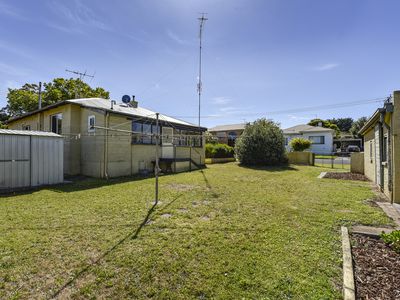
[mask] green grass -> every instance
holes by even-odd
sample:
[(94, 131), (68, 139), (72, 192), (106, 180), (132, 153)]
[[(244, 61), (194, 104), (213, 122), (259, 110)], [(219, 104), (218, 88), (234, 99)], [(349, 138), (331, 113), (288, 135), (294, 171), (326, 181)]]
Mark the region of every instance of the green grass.
[(153, 197), (154, 179), (101, 181), (92, 179), (69, 185), (55, 187), (24, 194), (0, 198), (0, 298), (42, 299), (57, 296), (64, 298), (103, 298), (125, 299), (129, 298), (184, 299), (341, 299), (341, 246), (339, 229), (341, 225), (360, 224), (385, 224), (390, 222), (379, 209), (364, 204), (363, 200), (374, 196), (368, 183), (316, 178), (323, 168), (301, 166), (297, 167), (256, 169), (240, 167), (235, 163), (210, 165), (206, 170), (161, 177), (161, 204), (148, 214), (149, 202)]
[(315, 158), (318, 159), (329, 159), (336, 158), (336, 156), (330, 155), (315, 155)]

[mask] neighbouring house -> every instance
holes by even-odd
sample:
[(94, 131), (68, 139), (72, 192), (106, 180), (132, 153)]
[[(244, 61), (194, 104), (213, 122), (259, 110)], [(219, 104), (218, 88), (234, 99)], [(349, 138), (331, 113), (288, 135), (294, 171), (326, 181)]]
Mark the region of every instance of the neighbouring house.
[(223, 143), (233, 147), (235, 146), (235, 142), (238, 137), (242, 134), (245, 128), (246, 124), (244, 122), (243, 124), (239, 124), (221, 125), (213, 127), (208, 130), (210, 133), (218, 138), (219, 143)]
[(312, 126), (303, 124), (288, 128), (283, 130), (283, 134), (285, 139), (285, 146), (287, 151), (291, 151), (290, 140), (294, 138), (302, 138), (310, 140), (312, 143), (310, 151), (316, 154), (331, 154), (333, 151), (333, 139), (335, 135), (335, 131), (333, 129), (325, 128), (318, 126)]
[(47, 131), (62, 135), (64, 139), (64, 173), (68, 175), (83, 175), (103, 178), (123, 176), (152, 172), (156, 154), (156, 140), (155, 135), (158, 131), (161, 135), (160, 144), (157, 148), (161, 161), (169, 167), (168, 171), (184, 171), (204, 164), (205, 155), (204, 136), (205, 128), (174, 118), (159, 114), (159, 127), (156, 126), (156, 112), (140, 107), (136, 101), (116, 104), (116, 101), (99, 98), (80, 99), (66, 100), (26, 114), (10, 119), (7, 126), (11, 129)]
[(363, 136), (364, 140), (364, 174), (371, 180), (376, 183), (383, 193), (393, 202), (400, 203), (400, 91), (395, 91), (392, 97), (385, 102), (382, 108), (377, 109), (373, 115), (368, 120), (365, 125), (361, 128), (360, 132)]

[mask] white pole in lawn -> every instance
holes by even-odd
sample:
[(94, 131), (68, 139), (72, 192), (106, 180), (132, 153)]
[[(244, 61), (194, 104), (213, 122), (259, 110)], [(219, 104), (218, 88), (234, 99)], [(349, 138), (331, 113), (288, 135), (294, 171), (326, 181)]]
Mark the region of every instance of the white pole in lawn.
[(158, 155), (159, 139), (160, 135), (159, 128), (159, 113), (156, 113), (156, 137), (156, 151), (155, 168), (154, 173), (155, 171), (155, 205), (159, 204), (158, 203), (158, 196), (159, 198), (158, 191), (158, 183), (159, 165), (159, 153)]

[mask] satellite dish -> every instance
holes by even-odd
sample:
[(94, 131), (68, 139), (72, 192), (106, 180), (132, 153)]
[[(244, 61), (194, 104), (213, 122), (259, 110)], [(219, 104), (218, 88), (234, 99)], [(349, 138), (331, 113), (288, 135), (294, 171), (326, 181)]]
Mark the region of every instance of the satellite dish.
[(122, 98), (122, 102), (127, 104), (128, 103), (132, 100), (131, 99), (129, 95), (124, 95)]

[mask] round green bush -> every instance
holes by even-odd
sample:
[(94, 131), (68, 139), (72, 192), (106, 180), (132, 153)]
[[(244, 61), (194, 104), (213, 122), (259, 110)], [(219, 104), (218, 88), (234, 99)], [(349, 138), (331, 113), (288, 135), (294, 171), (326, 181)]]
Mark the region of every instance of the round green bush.
[(299, 151), (301, 152), (310, 148), (311, 146), (311, 141), (307, 139), (301, 138), (295, 138), (290, 141), (290, 145), (294, 152), (295, 151)]
[(246, 125), (244, 131), (240, 137), (236, 140), (235, 149), (236, 156), (240, 163), (244, 165), (275, 165), (287, 162), (285, 151), (283, 132), (279, 127), (277, 123), (263, 118), (255, 121), (253, 124)]

